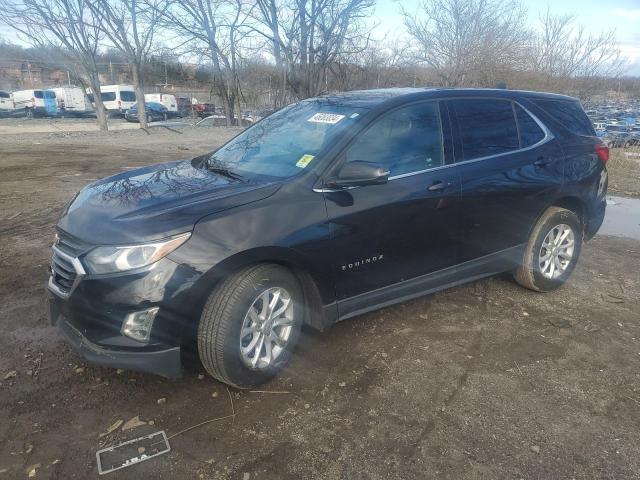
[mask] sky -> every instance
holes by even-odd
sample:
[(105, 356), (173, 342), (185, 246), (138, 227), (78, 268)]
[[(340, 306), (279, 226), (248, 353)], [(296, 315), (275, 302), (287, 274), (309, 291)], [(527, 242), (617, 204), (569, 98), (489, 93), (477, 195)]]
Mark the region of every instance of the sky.
[[(522, 0), (528, 12), (528, 23), (534, 28), (539, 27), (538, 17), (549, 7), (552, 13), (559, 14), (572, 14), (576, 16), (576, 22), (584, 26), (587, 32), (596, 34), (603, 30), (616, 29), (618, 47), (629, 60), (629, 68), (626, 75), (640, 76), (640, 0), (557, 0), (548, 2), (537, 0)], [(376, 33), (378, 37), (382, 37), (387, 33), (393, 33), (402, 30), (402, 17), (399, 12), (401, 6), (409, 12), (417, 10), (422, 0), (378, 0), (375, 13)]]
[[(569, 13), (575, 15), (578, 23), (583, 25), (588, 31), (596, 34), (603, 30), (616, 29), (618, 45), (622, 52), (630, 61), (626, 75), (640, 76), (640, 0), (551, 0), (547, 2), (538, 0), (522, 0), (528, 11), (528, 23), (534, 28), (538, 26), (538, 16), (549, 7), (553, 13), (564, 14)], [(388, 32), (392, 36), (403, 30), (402, 17), (399, 12), (401, 4), (407, 11), (416, 11), (421, 0), (378, 0), (376, 7), (373, 21), (376, 25), (375, 30), (375, 36), (382, 39)], [(14, 34), (0, 27), (0, 36), (12, 41), (17, 41)]]

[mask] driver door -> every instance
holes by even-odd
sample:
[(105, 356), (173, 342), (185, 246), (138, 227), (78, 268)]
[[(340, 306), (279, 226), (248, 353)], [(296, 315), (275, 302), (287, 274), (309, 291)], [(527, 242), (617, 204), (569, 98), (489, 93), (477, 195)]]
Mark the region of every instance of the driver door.
[(428, 275), (455, 266), (459, 257), (457, 234), (459, 226), (460, 177), (458, 168), (452, 164), (448, 117), (442, 114), (437, 101), (410, 104), (391, 111), (383, 115), (355, 139), (342, 155), (342, 162), (364, 161), (378, 163), (390, 169), (389, 181), (381, 185), (372, 185), (336, 191), (324, 191), (331, 233), (331, 255), (341, 318), (363, 311), (363, 306), (379, 305), (390, 299), (396, 299), (417, 288)]

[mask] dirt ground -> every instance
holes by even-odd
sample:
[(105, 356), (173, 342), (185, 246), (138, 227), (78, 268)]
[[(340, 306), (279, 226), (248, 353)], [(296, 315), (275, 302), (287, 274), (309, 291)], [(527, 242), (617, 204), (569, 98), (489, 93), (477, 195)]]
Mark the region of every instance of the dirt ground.
[[(224, 129), (153, 130), (150, 134), (137, 131), (42, 134), (35, 143), (25, 135), (0, 135), (0, 398), (0, 479), (26, 478), (35, 469), (35, 478), (85, 479), (97, 477), (96, 450), (158, 430), (166, 430), (173, 450), (168, 454), (111, 474), (104, 478), (373, 479), (631, 479), (640, 477), (640, 240), (600, 234), (586, 245), (570, 284), (551, 294), (537, 294), (523, 289), (505, 276), (476, 282), (346, 321), (323, 334), (306, 329), (290, 367), (260, 391), (235, 391), (195, 372), (176, 382), (149, 375), (93, 367), (64, 345), (56, 329), (48, 326), (44, 312), (44, 286), (54, 223), (75, 191), (96, 178), (141, 165), (200, 154), (237, 132)], [(101, 437), (118, 420), (127, 421), (137, 416), (147, 424), (124, 432), (121, 427)], [(234, 416), (186, 431), (190, 426), (235, 412)]]

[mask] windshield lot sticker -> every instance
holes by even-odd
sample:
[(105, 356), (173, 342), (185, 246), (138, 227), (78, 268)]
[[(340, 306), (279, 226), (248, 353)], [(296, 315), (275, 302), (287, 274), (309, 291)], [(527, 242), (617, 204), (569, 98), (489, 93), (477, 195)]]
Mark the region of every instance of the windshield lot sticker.
[(315, 113), (312, 117), (308, 119), (308, 122), (320, 123), (331, 124), (336, 124), (345, 117), (344, 115), (328, 113)]
[(305, 154), (306, 155), (302, 155), (296, 164), (296, 166), (300, 168), (304, 168), (312, 161), (314, 157), (313, 155)]

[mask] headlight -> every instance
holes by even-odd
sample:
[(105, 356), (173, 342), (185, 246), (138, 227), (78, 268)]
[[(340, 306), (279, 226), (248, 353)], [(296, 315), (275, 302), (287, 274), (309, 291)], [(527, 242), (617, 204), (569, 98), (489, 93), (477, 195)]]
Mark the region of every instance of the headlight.
[(104, 246), (95, 248), (86, 255), (83, 260), (91, 273), (100, 274), (119, 272), (143, 267), (151, 264), (159, 260), (167, 255), (188, 240), (190, 233), (186, 233), (181, 235), (167, 239), (151, 243), (128, 246)]

